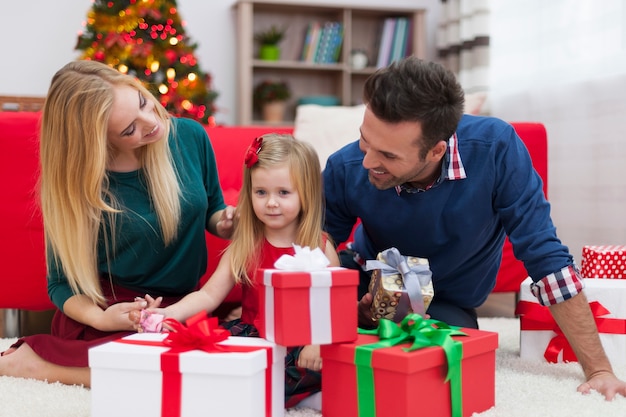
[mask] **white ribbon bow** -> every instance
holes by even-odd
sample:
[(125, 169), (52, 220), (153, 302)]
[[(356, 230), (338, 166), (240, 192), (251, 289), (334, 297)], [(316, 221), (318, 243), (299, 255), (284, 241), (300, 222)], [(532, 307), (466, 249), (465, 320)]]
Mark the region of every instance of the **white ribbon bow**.
[(326, 268), (330, 263), (329, 259), (328, 259), (319, 247), (312, 250), (307, 246), (303, 247), (294, 244), (295, 255), (283, 255), (275, 262), (274, 267), (277, 269), (293, 271), (314, 271)]

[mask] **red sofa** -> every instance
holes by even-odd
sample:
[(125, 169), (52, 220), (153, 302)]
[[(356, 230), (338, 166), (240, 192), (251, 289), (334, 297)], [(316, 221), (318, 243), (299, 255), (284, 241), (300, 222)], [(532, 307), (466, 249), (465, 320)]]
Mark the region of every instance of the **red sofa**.
[[(38, 176), (38, 127), (40, 113), (0, 112), (0, 193), (2, 200), (0, 207), (0, 264), (2, 268), (0, 275), (0, 308), (31, 310), (46, 310), (54, 307), (48, 299), (46, 287), (43, 233), (40, 213), (37, 206), (35, 188)], [(216, 154), (220, 179), (226, 202), (235, 206), (242, 179), (242, 160), (246, 148), (254, 137), (272, 131), (291, 133), (292, 127), (206, 127)], [(528, 147), (535, 167), (544, 180), (544, 193), (547, 189), (547, 137), (543, 125), (535, 123), (513, 123), (516, 129)], [(522, 264), (514, 258), (510, 244), (506, 241), (502, 264), (495, 291), (517, 292), (521, 282), (527, 275)], [(207, 271), (202, 281), (207, 279), (214, 270), (226, 241), (207, 234), (208, 253), (209, 257)], [(239, 293), (236, 288), (227, 299), (226, 308), (239, 299)]]

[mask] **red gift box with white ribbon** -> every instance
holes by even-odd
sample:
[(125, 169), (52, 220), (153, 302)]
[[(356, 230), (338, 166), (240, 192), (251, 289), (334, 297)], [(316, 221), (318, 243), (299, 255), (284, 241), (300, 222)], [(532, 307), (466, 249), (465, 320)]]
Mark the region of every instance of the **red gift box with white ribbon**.
[(256, 417), (284, 417), (284, 366), (285, 348), (260, 338), (246, 337), (228, 337), (208, 347), (172, 346), (167, 342), (168, 333), (138, 333), (89, 349), (89, 365), (91, 369), (91, 403), (92, 417), (121, 415), (183, 417), (214, 415), (219, 416), (232, 415), (234, 404), (237, 416)]
[(583, 247), (582, 251), (581, 274), (584, 278), (615, 278), (622, 279), (626, 278), (626, 246), (620, 245), (601, 245), (597, 246), (589, 245)]
[(259, 319), (257, 327), (261, 336), (282, 346), (303, 346), (311, 344), (325, 344), (354, 341), (357, 336), (357, 301), (358, 271), (339, 267), (310, 271), (289, 271), (274, 269), (259, 269), (256, 274), (256, 284), (259, 290)]

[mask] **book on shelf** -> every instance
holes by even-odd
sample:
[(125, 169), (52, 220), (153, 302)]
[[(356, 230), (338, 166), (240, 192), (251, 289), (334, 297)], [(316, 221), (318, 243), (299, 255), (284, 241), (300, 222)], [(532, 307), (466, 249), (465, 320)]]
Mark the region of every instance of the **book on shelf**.
[(393, 62), (400, 59), (404, 57), (405, 53), (406, 40), (408, 20), (409, 19), (401, 17), (396, 19), (396, 23), (393, 40), (393, 46), (391, 56), (389, 63)]
[(395, 18), (385, 18), (383, 25), (380, 44), (378, 53), (377, 66), (378, 68), (387, 66), (389, 62), (393, 40), (393, 36), (395, 29), (396, 22)]
[(409, 56), (413, 54), (413, 37), (414, 33), (413, 22), (410, 20), (408, 20), (407, 27), (406, 35), (406, 39), (404, 53), (404, 57)]
[(379, 49), (377, 63), (378, 68), (384, 67), (406, 56), (410, 53), (412, 47), (411, 43), (412, 29), (411, 20), (406, 17), (389, 17), (384, 20), (380, 36)]
[(326, 21), (323, 25), (316, 21), (308, 24), (305, 39), (301, 55), (301, 60), (310, 63), (334, 63), (338, 61), (343, 40), (343, 25), (339, 22)]
[(321, 30), (319, 22), (313, 21), (308, 24), (306, 30), (304, 43), (301, 56), (301, 60), (307, 62), (313, 62), (313, 59), (315, 56)]

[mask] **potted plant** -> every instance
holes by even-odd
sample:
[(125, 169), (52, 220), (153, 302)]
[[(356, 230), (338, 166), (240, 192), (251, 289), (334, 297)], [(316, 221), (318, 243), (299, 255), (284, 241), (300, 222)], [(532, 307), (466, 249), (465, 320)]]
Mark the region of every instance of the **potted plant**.
[(264, 120), (271, 122), (279, 122), (283, 120), (285, 108), (285, 103), (291, 96), (291, 91), (287, 83), (283, 81), (265, 80), (256, 85), (253, 92), (253, 103), (255, 107), (262, 112)]
[(263, 60), (278, 60), (280, 57), (280, 49), (278, 45), (283, 39), (285, 34), (286, 28), (273, 25), (265, 31), (258, 32), (254, 35), (254, 39), (259, 43), (259, 57)]

